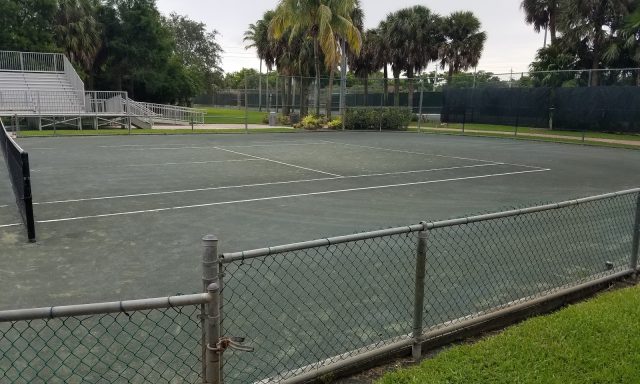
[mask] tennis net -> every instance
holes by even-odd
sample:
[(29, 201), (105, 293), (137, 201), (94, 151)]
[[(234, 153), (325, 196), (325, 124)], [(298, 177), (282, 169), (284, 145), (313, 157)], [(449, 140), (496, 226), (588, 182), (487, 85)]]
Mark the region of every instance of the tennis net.
[(35, 223), (33, 209), (29, 164), (28, 153), (23, 150), (11, 137), (7, 131), (1, 119), (0, 120), (0, 125), (2, 132), (0, 132), (0, 151), (2, 152), (9, 174), (18, 207), (28, 233), (28, 238), (30, 242), (35, 242)]

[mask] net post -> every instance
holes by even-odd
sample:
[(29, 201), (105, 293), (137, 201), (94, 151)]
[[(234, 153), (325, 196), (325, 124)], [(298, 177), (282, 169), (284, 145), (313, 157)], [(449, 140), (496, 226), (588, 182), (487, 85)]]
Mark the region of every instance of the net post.
[(25, 218), (27, 229), (29, 242), (33, 243), (36, 242), (35, 224), (33, 208), (32, 195), (30, 177), (30, 168), (28, 154), (24, 152), (20, 154), (21, 158), (23, 179), (23, 200), (25, 212)]
[(422, 345), (423, 323), (424, 301), (426, 266), (427, 242), (428, 231), (426, 229), (418, 233), (418, 238), (416, 258), (415, 283), (414, 298), (413, 324), (412, 335), (413, 342), (412, 349), (412, 358), (416, 361), (418, 361), (422, 355)]
[(202, 238), (202, 244), (204, 249), (202, 259), (202, 267), (203, 275), (202, 280), (204, 292), (211, 293), (212, 299), (210, 302), (201, 306), (202, 354), (202, 373), (203, 383), (208, 384), (219, 384), (223, 381), (221, 380), (222, 364), (222, 356), (220, 352), (216, 350), (221, 333), (221, 320), (220, 311), (222, 283), (219, 278), (220, 274), (218, 252), (218, 238), (214, 235), (207, 235)]
[(640, 246), (640, 193), (637, 193), (635, 219), (633, 230), (633, 236), (632, 251), (630, 261), (630, 269), (637, 272), (638, 265), (638, 261)]

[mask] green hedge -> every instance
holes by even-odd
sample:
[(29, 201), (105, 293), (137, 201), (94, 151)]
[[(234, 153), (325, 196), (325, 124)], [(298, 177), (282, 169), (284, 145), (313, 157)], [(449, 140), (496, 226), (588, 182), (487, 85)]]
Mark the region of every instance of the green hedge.
[(412, 118), (412, 114), (410, 110), (406, 108), (350, 108), (346, 111), (345, 118), (345, 129), (350, 130), (406, 130)]

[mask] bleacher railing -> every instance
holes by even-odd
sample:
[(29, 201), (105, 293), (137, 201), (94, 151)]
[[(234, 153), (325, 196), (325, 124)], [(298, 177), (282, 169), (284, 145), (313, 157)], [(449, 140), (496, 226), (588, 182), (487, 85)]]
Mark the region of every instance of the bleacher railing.
[(181, 124), (203, 124), (204, 122), (205, 111), (193, 108), (170, 105), (156, 104), (152, 103), (136, 102), (140, 107), (153, 113), (153, 115), (157, 116), (156, 122), (163, 122)]
[(7, 71), (30, 72), (65, 72), (65, 56), (61, 54), (55, 53), (20, 52), (16, 51), (0, 51), (0, 70)]

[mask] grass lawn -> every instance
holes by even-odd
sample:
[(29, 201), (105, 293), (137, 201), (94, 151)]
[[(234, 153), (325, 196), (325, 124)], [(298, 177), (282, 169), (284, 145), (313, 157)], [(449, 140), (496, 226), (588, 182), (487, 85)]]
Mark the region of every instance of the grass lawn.
[[(206, 110), (205, 123), (210, 124), (244, 124), (245, 120), (245, 109), (220, 108), (203, 107), (195, 106), (199, 109)], [(249, 109), (247, 118), (248, 120), (248, 124), (264, 124), (264, 120), (267, 116), (267, 112), (261, 112)]]
[(377, 384), (432, 383), (560, 383), (564, 384), (601, 383), (636, 383), (640, 381), (640, 286), (604, 293), (590, 301), (574, 305), (553, 314), (528, 320), (499, 334), (473, 344), (452, 347), (417, 366), (388, 373)]
[[(18, 137), (42, 137), (65, 136), (112, 136), (129, 135), (128, 129), (101, 129), (99, 130), (58, 130), (54, 132), (53, 130), (33, 131), (20, 131)], [(245, 129), (199, 129), (192, 131), (188, 129), (131, 129), (131, 135), (173, 135), (206, 134), (244, 133)], [(297, 132), (297, 130), (282, 128), (265, 128), (263, 129), (249, 129), (248, 133), (288, 133)]]
[[(558, 130), (551, 130), (542, 128), (518, 127), (518, 135), (535, 134), (543, 134), (575, 137), (581, 139), (583, 134), (582, 132)], [(640, 141), (640, 135), (628, 134), (602, 133), (600, 132), (585, 132), (585, 138), (592, 138), (617, 140)], [(515, 127), (502, 125), (480, 124), (465, 124), (465, 130), (476, 130), (496, 132), (515, 133)], [(442, 128), (456, 129), (462, 131), (462, 124), (454, 124), (456, 123), (441, 127)], [(434, 123), (426, 123), (421, 126), (423, 130), (429, 130), (429, 128), (434, 128)], [(412, 123), (411, 127), (417, 128), (417, 123)]]

